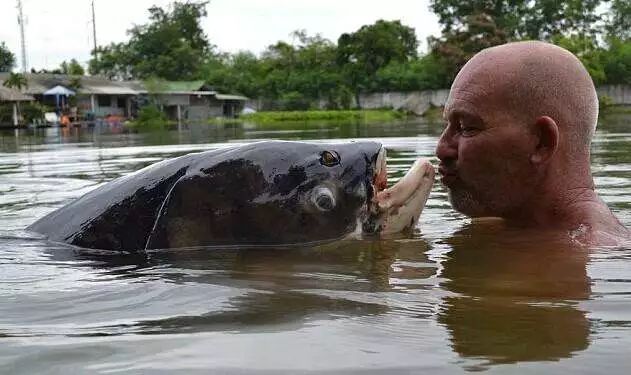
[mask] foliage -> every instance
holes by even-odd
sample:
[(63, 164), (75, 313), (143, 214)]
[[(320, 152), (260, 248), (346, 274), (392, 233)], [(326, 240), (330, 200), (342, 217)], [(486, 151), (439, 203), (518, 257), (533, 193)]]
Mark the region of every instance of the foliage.
[(168, 120), (166, 116), (157, 106), (153, 105), (146, 105), (139, 110), (138, 116), (136, 120), (134, 121), (134, 125), (141, 127), (150, 128), (162, 128), (168, 124)]
[(475, 0), (466, 2), (453, 0), (432, 0), (429, 7), (439, 16), (439, 21), (443, 27), (441, 38), (430, 37), (430, 43), (432, 50), (443, 58), (448, 67), (449, 75), (452, 79), (465, 62), (482, 49), (512, 41), (529, 39), (540, 40), (549, 40), (558, 36), (582, 35), (595, 36), (598, 30), (596, 24), (600, 17), (596, 9), (603, 0), (573, 0), (567, 1), (545, 0)]
[(259, 112), (240, 116), (241, 119), (254, 121), (260, 123), (292, 122), (315, 121), (338, 121), (361, 122), (365, 122), (384, 121), (403, 118), (405, 114), (401, 112), (390, 110), (332, 110), (327, 111), (323, 110), (313, 110), (309, 111), (281, 111)]
[(13, 104), (11, 103), (3, 103), (5, 104), (0, 104), (0, 125), (5, 124), (13, 124)]
[(69, 62), (63, 61), (60, 66), (59, 70), (60, 70), (61, 74), (74, 75), (76, 75), (81, 76), (85, 74), (85, 70), (77, 60), (73, 58)]
[(26, 103), (21, 107), (21, 113), (26, 123), (32, 123), (36, 120), (40, 120), (44, 118), (44, 113), (52, 111), (50, 108), (42, 104), (35, 102), (32, 103)]
[(378, 70), (392, 63), (404, 63), (416, 57), (418, 45), (414, 29), (403, 25), (398, 21), (390, 21), (378, 20), (375, 24), (362, 26), (357, 32), (343, 34), (338, 38), (337, 63), (342, 69), (346, 85), (354, 90), (356, 101), (359, 106), (359, 94), (366, 89), (374, 78)]
[(28, 82), (24, 74), (20, 73), (10, 73), (7, 79), (3, 82), (3, 86), (20, 90), (27, 87), (28, 86)]
[(239, 52), (231, 55), (227, 54), (214, 56), (208, 60), (201, 68), (199, 77), (205, 80), (218, 91), (236, 93), (254, 98), (262, 95), (262, 81), (264, 76), (261, 64), (258, 58), (253, 54), (249, 52)]
[[(44, 113), (50, 111), (50, 108), (37, 102), (31, 103), (26, 103), (22, 105), (21, 110), (21, 115), (26, 123), (32, 123), (36, 120), (44, 119)], [(0, 105), (0, 124), (13, 124), (13, 103), (8, 103)]]
[(599, 111), (601, 112), (605, 111), (610, 107), (614, 106), (613, 100), (612, 98), (606, 95), (602, 95), (598, 97)]
[(431, 53), (418, 59), (401, 63), (392, 63), (377, 71), (375, 78), (372, 82), (370, 87), (371, 91), (380, 91), (384, 92), (393, 91), (415, 91), (424, 90), (439, 89), (449, 86), (446, 67), (441, 58), (437, 54)]
[(595, 84), (605, 83), (607, 80), (606, 75), (602, 61), (604, 50), (598, 46), (596, 38), (592, 36), (584, 35), (573, 35), (571, 36), (557, 36), (553, 38), (554, 44), (558, 45), (568, 50), (577, 56), (581, 61), (590, 74)]
[(430, 0), (430, 9), (437, 15), (442, 26), (444, 35), (450, 35), (454, 32), (464, 32), (481, 18), (492, 24), (509, 40), (533, 39), (540, 40), (549, 40), (552, 36), (560, 34), (583, 33), (596, 33), (595, 23), (600, 17), (595, 10), (604, 0), (571, 0), (567, 1), (547, 0), (479, 0), (464, 1), (452, 0)]
[(627, 40), (631, 39), (631, 2), (628, 0), (611, 0), (610, 9), (606, 17), (606, 25), (605, 27), (609, 37), (617, 38), (623, 40)]
[(606, 78), (605, 82), (611, 84), (631, 84), (631, 37), (625, 40), (613, 37), (608, 39), (608, 47), (607, 52), (603, 53), (602, 60), (603, 67)]
[[(597, 84), (629, 83), (631, 79), (631, 52), (630, 37), (631, 4), (625, 0), (474, 0), (470, 1), (430, 0), (430, 7), (436, 14), (442, 26), (442, 35), (428, 38), (430, 51), (418, 57), (415, 30), (399, 21), (377, 21), (340, 36), (335, 43), (318, 34), (310, 35), (304, 30), (293, 31), (288, 41), (279, 41), (270, 45), (259, 55), (246, 51), (234, 53), (216, 53), (202, 29), (201, 22), (206, 15), (207, 0), (180, 0), (164, 8), (155, 6), (149, 9), (149, 22), (129, 29), (129, 41), (98, 47), (88, 69), (93, 74), (103, 74), (111, 78), (149, 80), (148, 87), (160, 85), (160, 80), (204, 80), (217, 91), (239, 94), (262, 101), (263, 107), (278, 110), (305, 110), (323, 107), (330, 109), (347, 109), (359, 104), (360, 94), (371, 92), (410, 91), (447, 88), (466, 61), (482, 49), (510, 41), (535, 39), (553, 42), (575, 53), (581, 60)], [(156, 96), (150, 95), (149, 103), (159, 107)]]
[(5, 43), (6, 42), (0, 42), (0, 72), (8, 72), (12, 70), (16, 63), (16, 59), (14, 54), (9, 50)]
[(211, 50), (211, 46), (200, 24), (201, 19), (207, 15), (206, 8), (207, 2), (180, 2), (176, 1), (166, 10), (155, 5), (149, 9), (149, 23), (135, 26), (129, 30), (130, 40), (125, 43), (113, 43), (108, 46), (96, 48), (95, 55), (90, 61), (89, 70), (91, 74), (103, 74), (111, 78), (118, 78), (127, 79), (134, 78), (143, 79), (153, 76), (159, 77), (169, 80), (181, 80), (192, 79), (198, 72), (198, 68)]

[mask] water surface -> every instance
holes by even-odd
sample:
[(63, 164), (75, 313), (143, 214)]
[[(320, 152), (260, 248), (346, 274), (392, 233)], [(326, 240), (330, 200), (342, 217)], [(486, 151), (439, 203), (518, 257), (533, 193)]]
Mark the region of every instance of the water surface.
[[(135, 133), (122, 128), (10, 130), (0, 133), (0, 372), (15, 374), (52, 373), (346, 373), (449, 373), (480, 370), (505, 373), (624, 373), (631, 370), (631, 248), (580, 249), (540, 232), (516, 232), (495, 221), (472, 222), (449, 209), (444, 188), (437, 184), (413, 236), (388, 239), (345, 241), (314, 248), (263, 250), (164, 251), (125, 256), (84, 251), (50, 243), (22, 229), (45, 214), (104, 183), (165, 158), (261, 139), (376, 139), (388, 148), (389, 179), (397, 180), (417, 157), (432, 157), (441, 125), (410, 122), (378, 125), (340, 124), (261, 126), (254, 125), (193, 125), (167, 131)], [(593, 147), (593, 168), (598, 192), (625, 224), (631, 227), (631, 118), (601, 123)]]

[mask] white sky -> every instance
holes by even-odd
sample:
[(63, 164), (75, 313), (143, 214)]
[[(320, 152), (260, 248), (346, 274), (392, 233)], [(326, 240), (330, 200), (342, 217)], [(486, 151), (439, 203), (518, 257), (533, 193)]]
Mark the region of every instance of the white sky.
[[(279, 40), (291, 41), (289, 34), (296, 29), (306, 29), (310, 35), (318, 33), (335, 42), (341, 33), (354, 31), (363, 25), (372, 23), (379, 19), (392, 20), (400, 19), (404, 25), (415, 28), (422, 50), (426, 50), (426, 38), (430, 35), (438, 35), (440, 30), (436, 16), (428, 9), (428, 0), (211, 0), (207, 8), (209, 16), (201, 21), (211, 43), (217, 46), (220, 51), (233, 52), (241, 50), (249, 50), (258, 54), (268, 46)], [(91, 0), (22, 0), (26, 23), (27, 60), (29, 68), (56, 68), (64, 60), (75, 58), (84, 64), (89, 60), (92, 46)], [(99, 45), (127, 40), (126, 32), (132, 25), (146, 23), (148, 16), (147, 9), (152, 5), (167, 6), (172, 0), (95, 0), (97, 35)], [(20, 49), (19, 28), (17, 22), (17, 0), (0, 0), (0, 41), (4, 41), (16, 56), (20, 67)]]

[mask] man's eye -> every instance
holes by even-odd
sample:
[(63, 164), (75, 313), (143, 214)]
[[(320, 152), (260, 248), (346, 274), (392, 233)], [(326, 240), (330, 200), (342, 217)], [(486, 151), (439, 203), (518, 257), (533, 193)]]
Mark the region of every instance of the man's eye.
[(479, 130), (478, 128), (474, 127), (468, 126), (461, 124), (459, 128), (459, 132), (465, 137), (475, 135)]

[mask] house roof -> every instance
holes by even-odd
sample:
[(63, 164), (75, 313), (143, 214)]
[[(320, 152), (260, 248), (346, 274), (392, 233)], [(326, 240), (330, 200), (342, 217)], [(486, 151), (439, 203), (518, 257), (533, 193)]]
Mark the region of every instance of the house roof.
[[(36, 73), (25, 73), (28, 84), (24, 89), (24, 92), (31, 95), (43, 95), (44, 92), (51, 88), (59, 85), (64, 87), (71, 88), (77, 81), (80, 85), (77, 91), (81, 94), (96, 94), (119, 95), (136, 95), (140, 93), (125, 82), (112, 81), (100, 76), (75, 76), (60, 74)], [(0, 73), (0, 82), (8, 78), (9, 73)]]
[[(74, 90), (73, 86), (77, 83), (81, 84), (76, 90), (78, 94), (97, 95), (136, 95), (152, 93), (161, 94), (180, 95), (215, 96), (220, 100), (248, 100), (244, 96), (219, 94), (201, 80), (193, 81), (166, 81), (162, 80), (152, 81), (113, 81), (101, 76), (74, 76), (61, 74), (39, 73), (25, 73), (28, 84), (24, 89), (24, 93), (31, 95), (41, 95), (48, 90), (56, 86), (62, 86)], [(0, 73), (0, 82), (8, 79), (9, 73)]]
[(204, 81), (173, 81), (159, 80), (153, 81), (147, 80), (149, 81), (131, 81), (133, 86), (137, 87), (138, 91), (142, 93), (170, 94), (191, 95), (198, 95), (203, 92), (207, 95), (214, 95), (215, 91), (211, 90), (205, 83)]
[(204, 81), (164, 81), (165, 91), (170, 92), (179, 92), (200, 91), (206, 91), (202, 89), (206, 86)]
[(26, 95), (15, 89), (7, 87), (0, 85), (0, 101), (16, 102), (17, 101), (33, 101), (34, 99), (32, 96)]
[(69, 89), (63, 86), (59, 85), (56, 86), (44, 92), (43, 95), (57, 96), (62, 95), (68, 96), (71, 95), (73, 96), (76, 95), (75, 91)]
[(231, 100), (242, 101), (246, 101), (250, 98), (248, 98), (244, 96), (237, 95), (221, 94), (216, 94), (215, 97), (220, 100)]

